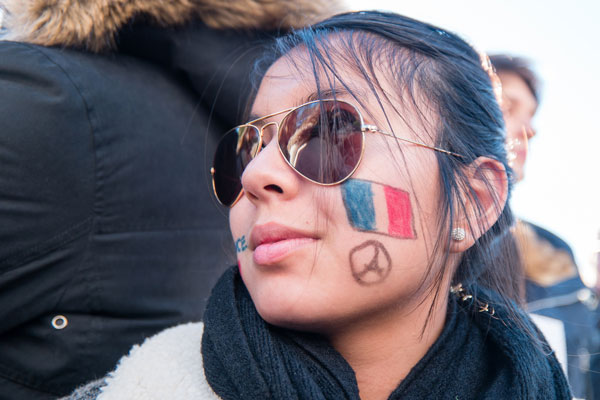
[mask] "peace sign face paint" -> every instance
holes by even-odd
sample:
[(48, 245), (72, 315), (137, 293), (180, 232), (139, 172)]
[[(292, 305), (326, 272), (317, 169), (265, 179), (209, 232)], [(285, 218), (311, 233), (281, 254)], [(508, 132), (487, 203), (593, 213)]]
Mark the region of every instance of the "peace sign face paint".
[(392, 263), (389, 253), (382, 243), (376, 240), (369, 240), (354, 248), (349, 254), (351, 268), (353, 277), (359, 284), (367, 286), (379, 283), (384, 281), (390, 272)]

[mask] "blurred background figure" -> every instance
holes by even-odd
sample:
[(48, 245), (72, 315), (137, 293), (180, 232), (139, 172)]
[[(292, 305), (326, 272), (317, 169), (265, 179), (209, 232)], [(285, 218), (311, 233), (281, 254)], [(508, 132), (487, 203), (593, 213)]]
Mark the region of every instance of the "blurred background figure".
[[(590, 372), (591, 359), (598, 350), (597, 308), (598, 302), (594, 292), (583, 284), (579, 275), (572, 251), (569, 245), (556, 235), (532, 223), (521, 220), (514, 229), (526, 278), (525, 286), (526, 308), (530, 313), (552, 318), (561, 322), (558, 326), (563, 328), (565, 332), (544, 332), (546, 336), (564, 337), (566, 341), (566, 367), (574, 395), (579, 398), (593, 398), (592, 387), (592, 379), (599, 379)], [(522, 58), (505, 55), (492, 55), (490, 59), (495, 68), (502, 85), (502, 107), (505, 119), (507, 138), (506, 143), (509, 161), (514, 172), (514, 178), (517, 183), (523, 179), (529, 141), (537, 134), (532, 124), (539, 102), (539, 81), (528, 62)], [(552, 344), (553, 338), (547, 337)], [(600, 393), (596, 393), (597, 399)]]
[[(596, 353), (592, 355), (591, 360), (592, 388), (596, 399), (600, 399), (600, 338), (599, 336), (596, 348)], [(597, 277), (595, 290), (597, 298), (600, 298), (600, 230), (597, 234), (597, 246), (595, 256)], [(596, 308), (597, 322), (597, 330), (600, 331), (600, 307)]]
[(596, 276), (596, 294), (600, 296), (600, 231), (598, 231), (597, 236), (597, 242), (596, 246), (597, 246), (595, 254)]
[(0, 55), (0, 399), (49, 399), (70, 393), (76, 385), (104, 375), (132, 345), (169, 326), (201, 318), (210, 289), (225, 267), (236, 262), (224, 212), (219, 210), (212, 199), (208, 170), (214, 145), (225, 130), (240, 123), (239, 116), (246, 103), (249, 88), (245, 86), (261, 47), (281, 31), (327, 17), (340, 9), (337, 1), (175, 0), (114, 0), (65, 2), (40, 0), (0, 0), (2, 22)]

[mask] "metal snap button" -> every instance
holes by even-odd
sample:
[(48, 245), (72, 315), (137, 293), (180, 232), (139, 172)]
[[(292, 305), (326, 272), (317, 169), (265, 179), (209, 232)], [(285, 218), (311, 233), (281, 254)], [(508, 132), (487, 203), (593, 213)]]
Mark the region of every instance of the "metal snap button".
[(68, 320), (65, 316), (61, 315), (56, 315), (52, 320), (52, 325), (55, 329), (60, 330), (65, 328), (68, 324)]

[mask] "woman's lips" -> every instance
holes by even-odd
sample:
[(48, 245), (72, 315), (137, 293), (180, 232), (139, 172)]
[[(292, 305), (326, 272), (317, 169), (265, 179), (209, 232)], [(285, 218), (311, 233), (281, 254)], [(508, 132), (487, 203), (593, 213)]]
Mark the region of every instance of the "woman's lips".
[(304, 237), (304, 238), (285, 239), (274, 242), (270, 242), (262, 244), (256, 247), (253, 253), (253, 261), (259, 265), (268, 265), (276, 263), (284, 258), (293, 251), (307, 244), (314, 243), (317, 239)]
[(250, 235), (250, 248), (253, 252), (253, 259), (256, 264), (261, 265), (268, 265), (273, 264), (281, 260), (292, 252), (308, 244), (314, 243), (318, 239), (312, 234), (271, 222), (264, 224), (255, 226)]

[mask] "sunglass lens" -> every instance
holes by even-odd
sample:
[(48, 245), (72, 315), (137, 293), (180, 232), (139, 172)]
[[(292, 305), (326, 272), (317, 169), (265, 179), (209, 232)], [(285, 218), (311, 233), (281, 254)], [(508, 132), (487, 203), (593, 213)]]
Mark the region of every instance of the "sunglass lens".
[(354, 107), (344, 102), (329, 101), (321, 101), (303, 106), (288, 114), (282, 123), (279, 139), (279, 146), (285, 158), (299, 173), (314, 181), (325, 184), (339, 183), (349, 177), (358, 165), (362, 153), (363, 137), (361, 130), (361, 121), (357, 111)]
[(241, 177), (244, 170), (248, 164), (258, 153), (260, 141), (260, 134), (256, 128), (249, 126), (241, 126), (234, 129), (225, 134), (219, 143), (216, 150), (213, 165), (213, 181), (215, 193), (220, 202), (226, 206), (231, 206), (238, 198), (242, 190)]

